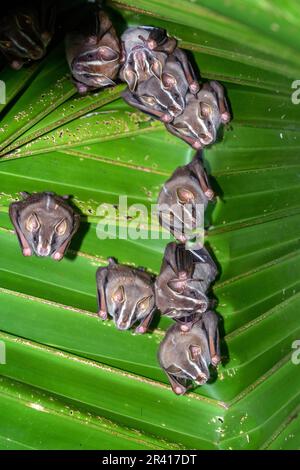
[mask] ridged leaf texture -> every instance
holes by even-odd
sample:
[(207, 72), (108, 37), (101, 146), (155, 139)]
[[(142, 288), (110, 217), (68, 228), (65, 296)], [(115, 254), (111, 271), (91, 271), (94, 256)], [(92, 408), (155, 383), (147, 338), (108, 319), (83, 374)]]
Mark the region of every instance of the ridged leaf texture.
[[(111, 321), (101, 323), (96, 314), (95, 270), (111, 255), (120, 261), (158, 272), (166, 240), (99, 240), (96, 235), (97, 207), (102, 203), (118, 204), (119, 195), (128, 195), (128, 203), (155, 204), (160, 187), (176, 167), (189, 162), (194, 153), (186, 144), (167, 133), (163, 126), (125, 104), (119, 97), (124, 85), (79, 98), (71, 82), (62, 44), (53, 48), (42, 62), (16, 72), (5, 68), (0, 73), (7, 86), (7, 105), (1, 105), (0, 140), (0, 227), (1, 249), (0, 276), (0, 339), (6, 345), (6, 364), (0, 365), (0, 449), (300, 449), (299, 416), (300, 373), (291, 360), (293, 341), (299, 338), (300, 278), (299, 226), (300, 222), (300, 107), (291, 102), (292, 82), (300, 77), (299, 5), (297, 1), (261, 0), (193, 0), (119, 0), (109, 4), (122, 15), (128, 25), (144, 24), (164, 27), (179, 40), (180, 45), (191, 52), (204, 78), (220, 80), (225, 86), (233, 113), (233, 121), (224, 130), (222, 139), (205, 152), (205, 164), (219, 198), (209, 213), (210, 226), (206, 240), (219, 265), (220, 275), (214, 287), (222, 323), (222, 351), (224, 360), (214, 381), (182, 397), (173, 394), (157, 361), (157, 348), (170, 321), (161, 318), (153, 333), (142, 336), (116, 330)], [(73, 195), (73, 203), (82, 211), (82, 225), (70, 247), (67, 258), (58, 264), (49, 259), (23, 258), (8, 215), (8, 205), (18, 198), (18, 191), (44, 191)]]

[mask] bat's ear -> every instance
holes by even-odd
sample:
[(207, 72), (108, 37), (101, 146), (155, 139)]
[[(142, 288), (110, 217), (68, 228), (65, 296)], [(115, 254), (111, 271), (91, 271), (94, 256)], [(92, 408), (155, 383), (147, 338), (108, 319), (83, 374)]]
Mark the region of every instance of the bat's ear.
[(19, 193), (22, 198), (23, 196), (23, 199), (27, 199), (30, 195), (30, 193), (23, 191), (25, 192), (21, 192)]
[(116, 291), (112, 294), (112, 300), (117, 303), (123, 303), (125, 299), (125, 295), (124, 288), (123, 286), (119, 286)]
[(179, 294), (181, 294), (183, 293), (186, 286), (186, 280), (175, 279), (170, 281), (167, 284), (170, 289)]
[(198, 345), (190, 345), (189, 348), (189, 354), (190, 358), (192, 361), (196, 361), (197, 359), (201, 354), (201, 347)]
[(178, 188), (177, 191), (176, 191), (179, 202), (183, 204), (192, 203), (195, 201), (195, 197), (193, 193), (189, 190), (185, 188)]
[(160, 61), (154, 58), (153, 60), (153, 64), (151, 66), (151, 72), (159, 79), (161, 79), (162, 73), (162, 65)]
[(210, 105), (207, 104), (207, 103), (199, 101), (201, 102), (199, 104), (201, 117), (208, 118), (211, 114), (212, 111)]
[(169, 89), (170, 89), (175, 86), (177, 82), (174, 76), (168, 73), (164, 72), (163, 74), (162, 72), (162, 81), (164, 88)]
[(137, 76), (135, 72), (131, 67), (125, 66), (124, 72), (123, 73), (125, 81), (126, 81), (131, 92), (136, 88), (137, 80)]
[(111, 48), (107, 46), (102, 46), (98, 48), (100, 53), (101, 59), (107, 62), (113, 61), (118, 59), (119, 55), (118, 53)]

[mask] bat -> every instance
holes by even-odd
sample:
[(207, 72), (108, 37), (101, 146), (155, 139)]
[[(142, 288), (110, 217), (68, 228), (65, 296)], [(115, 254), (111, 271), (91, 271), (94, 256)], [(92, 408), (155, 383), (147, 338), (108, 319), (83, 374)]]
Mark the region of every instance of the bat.
[(89, 91), (112, 85), (116, 85), (114, 81), (118, 75), (121, 57), (121, 47), (120, 42), (112, 23), (107, 14), (102, 10), (97, 7), (93, 8), (88, 8), (86, 16), (77, 27), (66, 35), (66, 56), (72, 75), (74, 83), (79, 93), (83, 94)]
[(121, 37), (122, 47), (122, 67), (120, 71), (120, 76), (121, 80), (126, 82), (131, 92), (135, 90), (137, 84), (148, 79), (154, 75), (160, 78), (162, 72), (162, 68), (168, 56), (176, 49), (177, 41), (173, 38), (168, 37), (165, 29), (144, 26), (133, 28), (128, 28)]
[(210, 307), (211, 303), (207, 296), (207, 291), (217, 274), (217, 270), (216, 266), (205, 247), (194, 251), (186, 249), (184, 244), (178, 244), (175, 242), (170, 242), (166, 247), (159, 275), (157, 277), (155, 283), (155, 294), (156, 304), (161, 313), (177, 321), (180, 325), (181, 331), (188, 331), (194, 322)]
[(203, 229), (204, 223), (204, 212), (209, 201), (213, 200), (214, 194), (209, 185), (207, 176), (202, 164), (201, 157), (197, 154), (189, 164), (177, 168), (168, 180), (164, 184), (158, 196), (158, 211), (159, 221), (162, 226), (172, 233), (177, 240), (183, 243), (195, 237), (195, 231), (199, 231)]
[(126, 330), (132, 327), (135, 323), (139, 323), (135, 330), (136, 333), (145, 333), (149, 326), (153, 317), (155, 309), (154, 290), (152, 276), (143, 270), (119, 264), (113, 258), (109, 258), (109, 263), (107, 267), (100, 267), (97, 271), (96, 276), (99, 308), (98, 313), (99, 317), (103, 320), (107, 319), (109, 315), (112, 317), (116, 326), (120, 330)]
[(6, 14), (2, 15), (0, 22), (0, 50), (11, 67), (16, 70), (20, 69), (26, 62), (40, 60), (46, 53), (47, 47), (53, 37), (54, 31), (56, 13), (55, 2), (50, 0), (42, 1), (31, 1), (21, 3), (13, 8), (8, 10)]
[(73, 236), (79, 228), (80, 220), (80, 215), (74, 212), (67, 202), (68, 196), (59, 196), (52, 192), (35, 193), (31, 194), (24, 192), (20, 195), (24, 198), (19, 201), (12, 203), (9, 208), (9, 215), (18, 237), (22, 252), (24, 256), (30, 256), (34, 254), (42, 257), (49, 256), (58, 261), (62, 259), (66, 251)]
[(222, 85), (215, 81), (211, 81), (202, 85), (201, 89), (194, 96), (191, 92), (186, 94), (186, 106), (183, 112), (180, 116), (175, 117), (173, 121), (165, 124), (167, 129), (176, 136), (184, 140), (195, 149), (200, 149), (215, 142), (217, 136), (217, 132), (221, 124), (225, 124), (229, 122), (231, 118), (230, 113)]
[(177, 395), (181, 395), (191, 388), (190, 384), (194, 382), (198, 385), (203, 385), (210, 379), (209, 365), (217, 366), (220, 361), (220, 353), (218, 323), (218, 317), (213, 311), (207, 311), (200, 320), (194, 323), (188, 332), (182, 332), (178, 324), (174, 324), (168, 329), (164, 338), (159, 347), (158, 358), (160, 364), (167, 376), (171, 385), (172, 389)]
[(131, 92), (129, 88), (122, 93), (122, 96), (128, 104), (159, 119), (163, 122), (169, 122), (182, 113), (185, 107), (185, 97), (189, 88), (181, 63), (175, 57), (173, 53), (166, 58), (162, 71), (159, 76), (152, 74), (148, 79), (141, 81), (137, 81), (133, 91)]

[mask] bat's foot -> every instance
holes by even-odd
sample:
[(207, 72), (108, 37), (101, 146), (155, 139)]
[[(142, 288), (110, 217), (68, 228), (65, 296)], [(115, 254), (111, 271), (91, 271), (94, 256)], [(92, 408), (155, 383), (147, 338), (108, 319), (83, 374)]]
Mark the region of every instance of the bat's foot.
[(214, 192), (210, 189), (209, 189), (204, 192), (206, 193), (204, 193), (207, 198), (207, 199), (212, 200), (214, 197)]
[(27, 257), (32, 255), (32, 252), (30, 248), (23, 248), (22, 252), (24, 256), (25, 256)]
[(221, 119), (222, 123), (226, 124), (230, 121), (231, 117), (229, 113), (227, 112), (223, 112), (221, 115)]
[(192, 94), (196, 94), (199, 90), (200, 89), (199, 84), (197, 81), (193, 81), (189, 86), (190, 91)]
[(108, 316), (106, 311), (100, 310), (98, 312), (98, 316), (103, 320), (107, 320)]
[(146, 333), (147, 329), (147, 328), (141, 325), (140, 325), (135, 329), (135, 333), (139, 334), (143, 334)]
[(211, 359), (211, 364), (215, 367), (219, 364), (221, 359), (220, 360), (220, 356), (216, 355), (214, 355)]

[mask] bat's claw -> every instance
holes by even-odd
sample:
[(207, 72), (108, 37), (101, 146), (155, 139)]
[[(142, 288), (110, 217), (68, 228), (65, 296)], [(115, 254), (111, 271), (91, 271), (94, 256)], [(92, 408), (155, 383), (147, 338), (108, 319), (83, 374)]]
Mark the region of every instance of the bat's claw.
[(210, 189), (209, 189), (204, 192), (206, 193), (204, 193), (207, 198), (207, 199), (212, 200), (214, 197), (214, 192)]
[(57, 260), (55, 261), (60, 261), (63, 257), (63, 253), (59, 252), (55, 252), (52, 256), (52, 259)]
[(227, 112), (223, 112), (221, 115), (221, 119), (222, 123), (226, 124), (230, 121), (231, 117), (229, 113)]
[(211, 359), (211, 364), (215, 367), (219, 364), (221, 359), (220, 358), (218, 355), (214, 355)]
[(177, 385), (173, 387), (173, 390), (176, 395), (181, 395), (185, 394), (186, 390), (186, 388), (178, 385)]
[(173, 120), (172, 116), (168, 114), (164, 114), (161, 118), (161, 121), (165, 123), (168, 123), (172, 121)]

